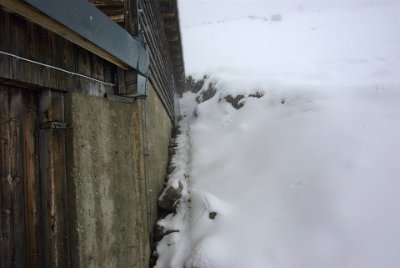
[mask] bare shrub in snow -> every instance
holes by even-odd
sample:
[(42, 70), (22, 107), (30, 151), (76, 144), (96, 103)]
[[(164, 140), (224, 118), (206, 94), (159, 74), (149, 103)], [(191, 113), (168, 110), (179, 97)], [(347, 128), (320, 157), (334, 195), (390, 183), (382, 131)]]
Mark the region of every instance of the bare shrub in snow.
[(228, 95), (224, 97), (225, 101), (231, 104), (235, 109), (239, 109), (243, 107), (244, 105), (244, 95), (241, 94), (234, 97), (232, 95)]
[[(208, 78), (207, 75), (204, 75), (202, 79), (196, 81), (196, 79), (192, 76), (190, 75), (186, 77), (185, 82), (185, 91), (189, 91), (193, 93), (197, 93), (202, 89), (206, 79)], [(181, 91), (179, 95), (182, 96), (183, 91), (182, 93)]]
[(256, 98), (260, 98), (263, 97), (265, 93), (262, 91), (258, 91), (252, 94), (247, 95), (250, 97)]
[(199, 103), (205, 102), (206, 101), (210, 99), (215, 96), (217, 90), (214, 82), (209, 82), (208, 87), (206, 90), (201, 91), (199, 95), (196, 97), (196, 101)]

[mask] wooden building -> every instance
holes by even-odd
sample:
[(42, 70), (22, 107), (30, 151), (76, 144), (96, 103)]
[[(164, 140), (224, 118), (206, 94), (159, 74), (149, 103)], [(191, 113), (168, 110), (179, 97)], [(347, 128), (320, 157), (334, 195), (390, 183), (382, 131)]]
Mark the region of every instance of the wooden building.
[(157, 218), (157, 198), (163, 187), (168, 159), (168, 142), (179, 112), (175, 92), (184, 86), (184, 67), (177, 0), (0, 0), (0, 214), (0, 267), (148, 267), (151, 244), (151, 229)]

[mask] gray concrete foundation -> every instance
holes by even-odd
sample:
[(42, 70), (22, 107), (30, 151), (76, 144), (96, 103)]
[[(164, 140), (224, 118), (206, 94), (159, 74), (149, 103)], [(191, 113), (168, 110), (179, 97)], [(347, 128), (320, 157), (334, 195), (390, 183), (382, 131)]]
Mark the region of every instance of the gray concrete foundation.
[(157, 217), (157, 198), (163, 187), (168, 160), (168, 145), (172, 124), (161, 102), (150, 85), (146, 100), (138, 100), (131, 104), (113, 101), (100, 97), (74, 92), (67, 93), (65, 105), (66, 113), (66, 121), (72, 123), (72, 128), (67, 130), (66, 143), (68, 206), (72, 267), (147, 267), (150, 253), (150, 232)]

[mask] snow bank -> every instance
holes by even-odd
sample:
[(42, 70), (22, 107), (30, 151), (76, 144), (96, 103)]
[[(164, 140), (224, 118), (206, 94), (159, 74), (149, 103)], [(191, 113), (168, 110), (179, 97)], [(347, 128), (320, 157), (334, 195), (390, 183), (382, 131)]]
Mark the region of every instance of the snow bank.
[[(201, 78), (205, 72), (210, 75), (202, 90), (206, 90), (209, 82), (216, 83), (217, 93), (213, 98), (196, 106), (194, 93), (186, 93), (182, 100), (184, 140), (180, 145), (185, 154), (178, 154), (176, 161), (184, 166), (188, 195), (177, 214), (163, 220), (164, 226), (182, 231), (164, 237), (157, 249), (160, 258), (157, 267), (400, 267), (400, 205), (400, 164), (400, 124), (400, 29), (400, 4), (396, 2), (293, 2), (281, 4), (274, 2), (222, 2), (205, 1), (195, 2), (186, 0), (181, 2), (182, 24), (187, 70)], [(225, 96), (243, 96), (240, 101), (244, 106), (236, 110)], [(273, 14), (281, 14), (281, 21), (270, 21)]]
[[(397, 267), (400, 263), (400, 237), (397, 231), (400, 221), (399, 194), (400, 188), (398, 159), (400, 155), (399, 126), (400, 110), (398, 106), (400, 95), (396, 88), (379, 91), (364, 88), (362, 93), (355, 90), (321, 92), (317, 89), (282, 90), (265, 94), (261, 99), (247, 97), (245, 106), (237, 111), (229, 103), (219, 102), (217, 97), (198, 106), (198, 118), (191, 126), (192, 149), (191, 191), (194, 195), (191, 222), (191, 239), (195, 242), (187, 262), (188, 267)], [(219, 210), (215, 220), (210, 220), (207, 212), (214, 204)], [(213, 196), (214, 203), (206, 202), (200, 196)], [(208, 261), (200, 266), (196, 261), (203, 258)], [(215, 252), (216, 243), (221, 247), (222, 253)]]

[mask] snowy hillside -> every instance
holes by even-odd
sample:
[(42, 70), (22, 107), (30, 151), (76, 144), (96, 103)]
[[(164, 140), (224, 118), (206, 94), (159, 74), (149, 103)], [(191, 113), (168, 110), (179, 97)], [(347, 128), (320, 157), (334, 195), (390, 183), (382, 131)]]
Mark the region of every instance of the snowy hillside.
[[(185, 93), (181, 100), (182, 120), (177, 153), (172, 163), (177, 167), (170, 176), (169, 185), (177, 188), (180, 182), (185, 186), (177, 214), (167, 216), (159, 223), (167, 230), (180, 230), (164, 237), (158, 244), (157, 251), (159, 257), (156, 267), (251, 267), (400, 267), (400, 144), (400, 2), (337, 1), (321, 1), (261, 2), (211, 0), (201, 1), (181, 0), (180, 5), (186, 66), (186, 72), (198, 78), (209, 75), (200, 93)], [(216, 92), (214, 97), (197, 105), (195, 99), (209, 88), (209, 83), (215, 84)], [(238, 103), (230, 104), (236, 96)]]

